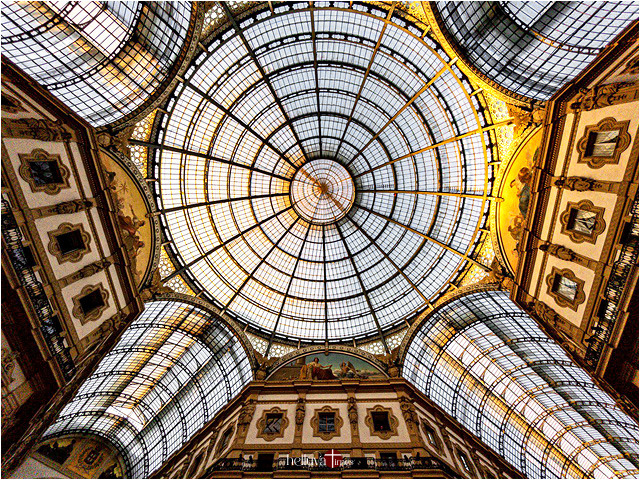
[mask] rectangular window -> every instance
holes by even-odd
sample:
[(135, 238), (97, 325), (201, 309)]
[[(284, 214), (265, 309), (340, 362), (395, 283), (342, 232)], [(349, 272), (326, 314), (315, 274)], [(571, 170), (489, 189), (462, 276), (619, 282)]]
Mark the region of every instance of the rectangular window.
[(105, 304), (100, 290), (98, 289), (93, 291), (82, 297), (78, 300), (83, 314), (86, 316), (96, 309), (104, 306)]
[(569, 220), (567, 226), (570, 230), (588, 235), (592, 234), (595, 228), (597, 214), (594, 212), (584, 210), (576, 208), (572, 208), (569, 215)]
[(335, 414), (332, 412), (320, 412), (318, 417), (319, 423), (319, 432), (329, 433), (335, 431)]
[(84, 250), (85, 248), (84, 242), (80, 230), (73, 230), (68, 232), (56, 235), (56, 240), (60, 249), (61, 254), (63, 255), (79, 250)]
[(620, 132), (620, 130), (607, 130), (609, 131), (590, 132), (588, 138), (586, 149), (586, 156), (591, 157), (605, 157), (612, 158), (614, 155)]
[(388, 412), (372, 412), (372, 418), (374, 429), (374, 431), (378, 431), (383, 432), (390, 431), (390, 426)]
[(267, 414), (265, 423), (264, 432), (262, 433), (279, 433), (281, 428), (282, 420), (282, 414)]
[(29, 166), (30, 172), (35, 184), (39, 186), (64, 183), (57, 161), (30, 161)]
[(553, 291), (559, 295), (572, 302), (575, 300), (577, 294), (578, 286), (576, 282), (569, 279), (561, 275), (556, 275), (553, 286)]

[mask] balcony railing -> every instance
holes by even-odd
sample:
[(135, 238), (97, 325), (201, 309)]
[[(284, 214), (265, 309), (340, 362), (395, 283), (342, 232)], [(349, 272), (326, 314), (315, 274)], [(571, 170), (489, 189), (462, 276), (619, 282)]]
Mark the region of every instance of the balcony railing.
[(48, 298), (41, 283), (38, 279), (30, 265), (22, 245), (22, 235), (7, 199), (3, 197), (1, 205), (1, 215), (2, 235), (5, 242), (5, 247), (13, 268), (21, 284), (28, 296), (34, 311), (40, 323), (40, 330), (50, 351), (60, 368), (65, 380), (70, 380), (75, 372), (75, 366), (62, 335), (63, 330), (57, 316), (52, 308)]
[(605, 346), (609, 341), (620, 312), (619, 305), (632, 269), (638, 262), (638, 199), (636, 198), (631, 211), (632, 219), (625, 239), (623, 238), (619, 256), (613, 265), (610, 277), (605, 289), (598, 320), (591, 330), (592, 334), (587, 341), (588, 345), (585, 357), (586, 364), (591, 368), (596, 369)]
[(451, 477), (458, 477), (457, 473), (450, 467), (439, 459), (434, 457), (407, 459), (381, 459), (369, 457), (344, 457), (339, 467), (330, 467), (321, 459), (306, 456), (297, 458), (289, 457), (276, 459), (272, 464), (262, 464), (258, 461), (238, 458), (232, 459), (223, 459), (217, 462), (206, 471), (205, 477), (214, 472), (234, 471), (253, 472), (296, 471), (304, 470), (309, 471), (340, 471), (357, 470), (390, 471), (437, 470), (444, 472)]

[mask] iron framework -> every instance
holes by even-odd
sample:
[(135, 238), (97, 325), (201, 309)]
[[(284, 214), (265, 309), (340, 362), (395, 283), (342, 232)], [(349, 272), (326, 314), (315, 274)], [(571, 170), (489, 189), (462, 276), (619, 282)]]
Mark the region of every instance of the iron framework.
[(538, 100), (547, 100), (561, 87), (576, 76), (594, 60), (598, 53), (612, 41), (614, 37), (639, 15), (637, 6), (632, 3), (611, 1), (595, 2), (543, 2), (483, 1), (473, 2), (439, 1), (435, 3), (439, 20), (443, 23), (457, 50), (464, 53), (470, 64), (491, 80), (517, 94)]
[(115, 446), (124, 457), (129, 477), (136, 478), (148, 477), (174, 452), (184, 444), (253, 378), (250, 361), (241, 343), (219, 317), (198, 306), (171, 300), (158, 300), (146, 304), (145, 310), (124, 333), (114, 348), (103, 359), (93, 375), (86, 380), (70, 403), (65, 406), (57, 420), (47, 431), (44, 439), (72, 433), (87, 433), (100, 436)]
[[(222, 4), (228, 22), (212, 33), (161, 113), (156, 117), (148, 172), (161, 210), (165, 247), (176, 269), (163, 280), (181, 275), (192, 289), (258, 335), (273, 340), (309, 343), (356, 341), (379, 337), (398, 328), (439, 297), (470, 263), (488, 269), (474, 258), (488, 214), (495, 156), (495, 139), (482, 94), (474, 89), (455, 64), (406, 14), (387, 4), (386, 8), (357, 2), (286, 2), (269, 6), (263, 3), (236, 16)], [(340, 163), (354, 181), (355, 199), (346, 216), (319, 225), (298, 216), (289, 194), (291, 181), (302, 166), (317, 160)]]
[(163, 86), (170, 71), (186, 47), (188, 34), (195, 22), (195, 5), (188, 2), (54, 2), (32, 1), (7, 3), (2, 10), (2, 28), (7, 35), (3, 35), (3, 53), (34, 79), (94, 126), (102, 126), (113, 122), (134, 111)]
[(638, 473), (638, 425), (618, 407), (613, 398), (596, 386), (585, 371), (569, 359), (560, 347), (546, 336), (532, 319), (509, 299), (507, 291), (485, 291), (470, 294), (446, 304), (428, 317), (410, 341), (403, 364), (403, 375), (486, 444), (530, 478), (636, 477)]

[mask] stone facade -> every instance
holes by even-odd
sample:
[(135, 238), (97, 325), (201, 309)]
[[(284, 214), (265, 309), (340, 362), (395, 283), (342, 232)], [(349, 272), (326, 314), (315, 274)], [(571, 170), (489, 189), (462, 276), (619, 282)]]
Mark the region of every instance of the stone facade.
[[(254, 381), (189, 442), (151, 476), (163, 478), (224, 478), (255, 477), (269, 478), (284, 477), (326, 477), (331, 471), (331, 476), (354, 477), (378, 476), (383, 477), (452, 478), (513, 478), (521, 475), (482, 444), (402, 378), (390, 378), (378, 380), (349, 379), (335, 380)], [(320, 432), (319, 417), (322, 413), (331, 413), (334, 420), (331, 432)], [(276, 432), (269, 430), (268, 415), (283, 415)], [(381, 430), (373, 415), (381, 412), (388, 422)], [(342, 459), (336, 466), (331, 467), (333, 454), (339, 454)]]

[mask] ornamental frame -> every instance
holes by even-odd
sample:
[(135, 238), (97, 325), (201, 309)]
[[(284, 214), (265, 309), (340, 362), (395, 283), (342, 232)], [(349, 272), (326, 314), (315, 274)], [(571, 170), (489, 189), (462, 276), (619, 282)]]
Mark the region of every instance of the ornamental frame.
[[(366, 413), (365, 422), (369, 429), (372, 436), (376, 436), (384, 440), (387, 440), (393, 436), (398, 436), (398, 428), (399, 422), (397, 418), (393, 413), (392, 408), (388, 407), (384, 407), (380, 405), (377, 405), (372, 408), (367, 409)], [(387, 412), (388, 416), (390, 429), (387, 431), (377, 431), (374, 429), (373, 418), (372, 414), (376, 412)]]
[[(438, 432), (425, 418), (422, 418), (420, 423), (425, 437), (426, 443), (433, 448), (439, 453), (443, 453), (443, 445)], [(429, 432), (433, 438), (435, 443), (431, 443), (429, 439), (430, 435), (429, 436)]]
[[(597, 169), (608, 164), (615, 165), (619, 163), (621, 153), (625, 151), (629, 146), (631, 142), (631, 137), (628, 132), (630, 121), (618, 121), (612, 117), (606, 117), (595, 125), (589, 125), (585, 127), (584, 133), (576, 145), (577, 150), (579, 154), (578, 163), (586, 163), (590, 168)], [(587, 149), (590, 135), (597, 132), (616, 130), (618, 131), (618, 137), (613, 155), (610, 157), (588, 155)]]
[[(340, 435), (340, 431), (344, 423), (340, 413), (339, 409), (328, 406), (325, 406), (314, 410), (314, 414), (310, 422), (313, 429), (313, 437), (319, 437), (326, 441)], [(334, 413), (334, 431), (330, 432), (319, 432), (319, 418), (321, 413)]]
[[(589, 200), (583, 200), (579, 202), (568, 202), (565, 211), (560, 215), (561, 233), (570, 237), (573, 242), (578, 243), (586, 242), (591, 244), (595, 244), (598, 236), (604, 232), (606, 225), (604, 219), (604, 213), (605, 209), (601, 207), (597, 207)], [(573, 210), (581, 210), (590, 212), (596, 214), (595, 223), (593, 231), (589, 234), (577, 231), (569, 227), (570, 218)]]
[[(72, 298), (73, 306), (72, 312), (73, 316), (79, 319), (83, 325), (91, 321), (97, 320), (109, 306), (108, 300), (109, 296), (109, 292), (100, 283), (93, 285), (87, 285), (76, 295)], [(99, 291), (103, 301), (103, 305), (96, 308), (87, 314), (84, 314), (80, 303), (80, 299), (95, 291)]]
[[(586, 297), (584, 291), (584, 281), (578, 278), (572, 270), (568, 269), (559, 269), (553, 266), (551, 272), (546, 279), (547, 287), (547, 293), (554, 298), (557, 304), (561, 306), (570, 308), (575, 311), (577, 311), (579, 305), (583, 303)], [(554, 291), (554, 284), (557, 277), (564, 277), (571, 281), (575, 282), (577, 285), (577, 290), (574, 300), (572, 301), (561, 295), (558, 292)]]
[[(74, 263), (80, 261), (85, 255), (91, 251), (90, 244), (91, 237), (89, 233), (85, 231), (82, 224), (72, 224), (68, 222), (63, 222), (57, 229), (48, 232), (49, 239), (48, 250), (53, 256), (55, 256), (60, 264), (67, 262), (71, 262)], [(64, 254), (61, 251), (58, 241), (58, 236), (67, 233), (73, 232), (74, 231), (79, 231), (85, 248), (75, 250)]]
[[(274, 407), (268, 410), (264, 410), (261, 417), (257, 423), (257, 437), (261, 438), (267, 441), (272, 441), (277, 438), (282, 438), (284, 435), (284, 433), (289, 424), (289, 420), (287, 416), (287, 411), (279, 408), (280, 407)], [(282, 419), (280, 427), (279, 432), (269, 433), (264, 431), (266, 426), (267, 414), (282, 414)]]
[[(234, 433), (234, 426), (232, 425), (222, 431), (218, 439), (215, 449), (214, 455), (218, 456), (224, 452), (231, 444), (233, 439)], [(229, 433), (228, 437), (226, 438), (227, 433)]]
[[(63, 163), (59, 154), (50, 154), (41, 148), (37, 148), (32, 150), (30, 154), (19, 154), (20, 163), (19, 174), (29, 185), (32, 193), (43, 192), (49, 195), (55, 195), (62, 190), (70, 187), (69, 181), (70, 171)], [(55, 162), (59, 170), (62, 182), (43, 185), (36, 184), (31, 172), (30, 163), (38, 161)]]

